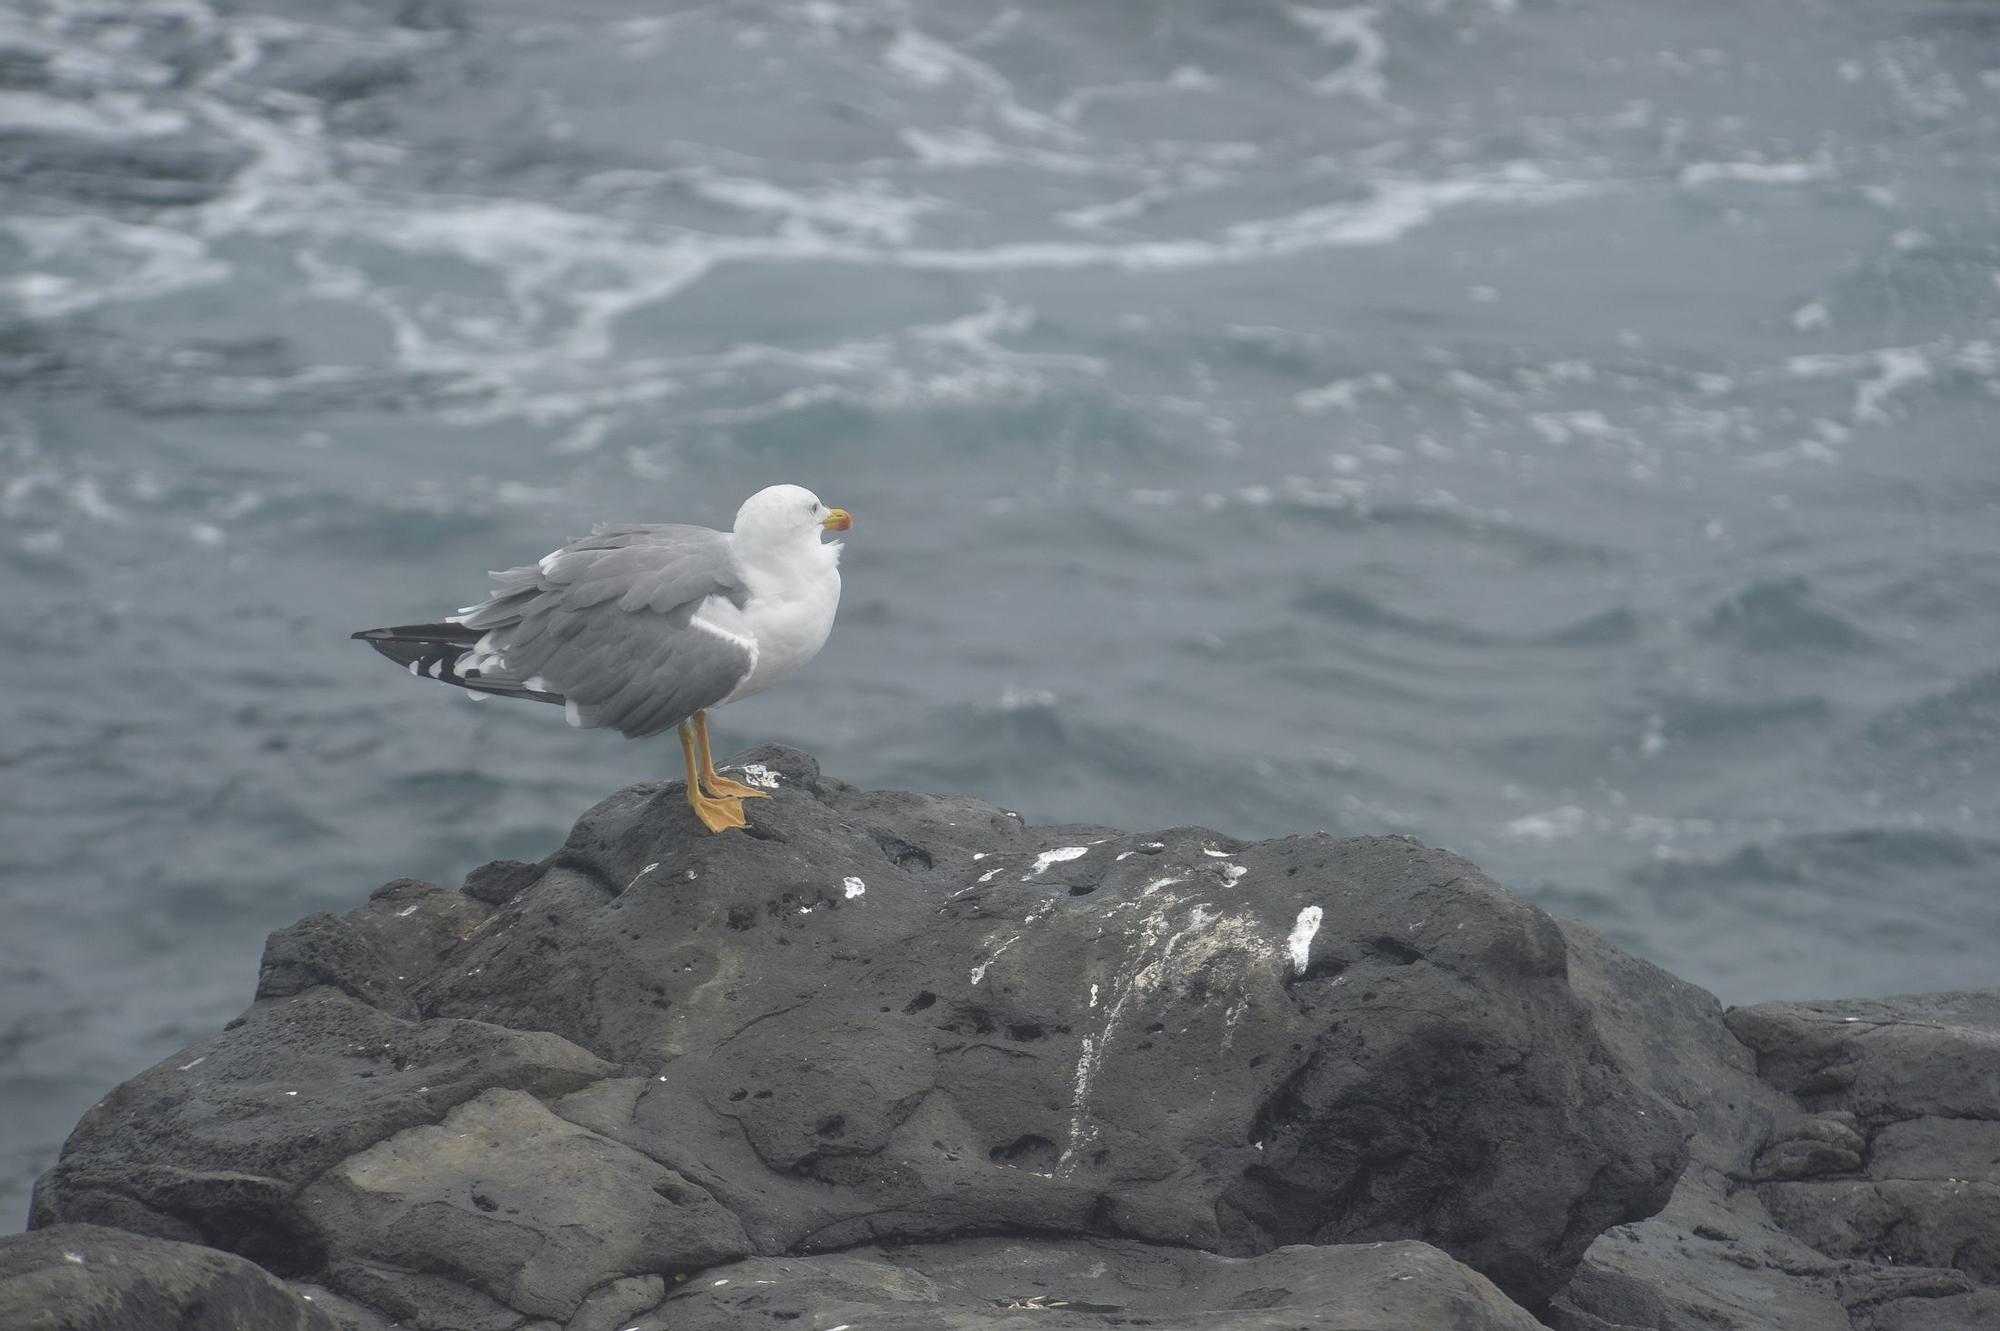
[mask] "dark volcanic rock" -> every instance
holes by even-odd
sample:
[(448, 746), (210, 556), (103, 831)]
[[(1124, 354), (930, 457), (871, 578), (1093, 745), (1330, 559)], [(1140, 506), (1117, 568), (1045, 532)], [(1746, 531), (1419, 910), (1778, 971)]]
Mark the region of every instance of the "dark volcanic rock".
[(1850, 1327), (1860, 1331), (2000, 1331), (2000, 1299), (1991, 1260), (2000, 1242), (2000, 1135), (2000, 994), (1952, 994), (1826, 1004), (1773, 1004), (1724, 1012), (1709, 995), (1616, 950), (1583, 927), (1566, 924), (1577, 987), (1590, 999), (1609, 1042), (1666, 1097), (1699, 1110), (1694, 1158), (1664, 1212), (1640, 1224), (1619, 1227), (1599, 1238), (1557, 1305), (1553, 1324), (1565, 1331), (1814, 1331)]
[(250, 1261), (213, 1249), (89, 1225), (67, 1224), (0, 1242), (0, 1326), (12, 1331), (135, 1331), (174, 1328), (178, 1331), (342, 1331), (340, 1323)]
[(1240, 847), (1194, 828), (1141, 838), (1095, 829), (1033, 829), (976, 801), (857, 794), (773, 755), (779, 794), (754, 808), (754, 837), (701, 835), (673, 786), (633, 786), (590, 811), (554, 860), (420, 990), (423, 1010), (555, 1031), (639, 1074), (559, 1103), (557, 1112), (671, 1165), (732, 1209), (761, 1253), (825, 1250), (888, 1238), (932, 1240), (1011, 1228), (1114, 1235), (1243, 1255), (1285, 1244), (1417, 1236), (1436, 1243), (1526, 1301), (1547, 1297), (1598, 1231), (1661, 1205), (1685, 1155), (1681, 1118), (1617, 1069), (1565, 978), (1565, 945), (1555, 924), (1458, 858), (1405, 840), (1308, 837)]
[(1839, 1257), (1951, 1268), (1986, 1285), (2000, 1284), (2000, 994), (1985, 991), (1809, 1004), (1772, 1004), (1734, 1010), (1728, 1024), (1758, 1055), (1760, 1069), (1776, 1085), (1793, 1093), (1812, 1117), (1760, 1156), (1757, 1193), (1779, 1225), (1823, 1252)]
[(736, 1220), (702, 1189), (640, 1154), (558, 1118), (533, 1097), (517, 1091), (491, 1091), (449, 1113), (439, 1125), (409, 1129), (342, 1162), (308, 1190), (302, 1201), (336, 1271), (352, 1259), (409, 1266), (454, 1279), (523, 1312), (567, 1319), (593, 1289), (632, 1270), (693, 1271), (742, 1256), (750, 1249)]
[(626, 1323), (630, 1331), (723, 1331), (760, 1325), (848, 1326), (876, 1331), (974, 1331), (985, 1328), (1102, 1328), (1108, 1325), (1198, 1326), (1213, 1331), (1539, 1331), (1540, 1324), (1483, 1278), (1427, 1245), (1407, 1241), (1328, 1247), (1295, 1246), (1244, 1259), (1115, 1240), (1027, 1241), (988, 1239), (899, 1248), (865, 1247), (833, 1256), (754, 1260), (685, 1286), (649, 1317)]
[(406, 1128), (436, 1121), (453, 1107), (494, 1086), (557, 1095), (611, 1074), (615, 1069), (556, 1036), (461, 1020), (405, 1021), (368, 1007), (325, 987), (295, 997), (263, 1000), (224, 1031), (190, 1046), (110, 1093), (79, 1121), (57, 1165), (37, 1185), (31, 1224), (86, 1221), (241, 1251), (285, 1274), (312, 1270), (323, 1258), (293, 1202), (299, 1189), (340, 1160)]
[(1712, 997), (1508, 895), (1467, 862), (1403, 838), (1296, 837), (1248, 846), (1193, 827), (1139, 837), (1102, 828), (1037, 828), (978, 800), (854, 790), (822, 777), (807, 755), (767, 748), (745, 774), (770, 789), (747, 834), (701, 832), (676, 785), (636, 785), (595, 806), (545, 862), (487, 865), (459, 893), (400, 879), (345, 916), (315, 915), (271, 936), (254, 1006), (233, 1024), (121, 1087), (86, 1115), (37, 1193), (34, 1224), (94, 1221), (252, 1256), (347, 1331), (537, 1331), (787, 1324), (884, 1328), (1198, 1320), (1213, 1327), (1532, 1328), (1526, 1304), (1566, 1331), (1991, 1326), (1994, 1296), (1996, 1042), (1991, 995), (1723, 1011)]

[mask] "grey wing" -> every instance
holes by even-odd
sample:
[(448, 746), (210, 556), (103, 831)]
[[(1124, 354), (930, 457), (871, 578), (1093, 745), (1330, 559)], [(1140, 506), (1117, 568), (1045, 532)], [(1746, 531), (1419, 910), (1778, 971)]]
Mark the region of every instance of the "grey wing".
[(695, 711), (723, 702), (752, 670), (757, 655), (753, 643), (698, 623), (698, 611), (711, 596), (741, 603), (747, 594), (723, 534), (705, 528), (671, 525), (606, 526), (530, 565), (493, 574), (500, 585), (487, 600), (464, 611), (455, 622), (482, 635), (464, 667), (489, 680), (503, 680), (563, 695), (573, 723), (615, 729), (630, 737), (645, 737), (672, 728)]

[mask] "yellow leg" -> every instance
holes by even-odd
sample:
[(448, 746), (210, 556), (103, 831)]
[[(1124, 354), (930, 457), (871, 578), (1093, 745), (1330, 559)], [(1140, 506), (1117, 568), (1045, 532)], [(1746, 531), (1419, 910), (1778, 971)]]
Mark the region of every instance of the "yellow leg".
[(768, 792), (723, 776), (717, 771), (713, 761), (707, 727), (706, 710), (695, 712), (692, 720), (698, 741), (703, 783), (706, 790), (714, 795), (738, 798), (768, 798)]
[(686, 771), (688, 801), (696, 816), (709, 831), (718, 833), (728, 828), (747, 828), (740, 798), (713, 798), (702, 790), (696, 750), (696, 740), (693, 727), (684, 721), (679, 728)]

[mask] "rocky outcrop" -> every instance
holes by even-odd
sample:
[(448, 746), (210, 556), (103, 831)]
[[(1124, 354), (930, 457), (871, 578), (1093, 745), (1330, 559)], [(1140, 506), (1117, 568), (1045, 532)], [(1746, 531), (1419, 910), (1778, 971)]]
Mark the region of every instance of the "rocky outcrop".
[(1880, 1010), (1869, 1041), (1818, 1008), (1721, 1009), (1711, 997), (1508, 895), (1467, 862), (1403, 838), (1295, 837), (1248, 846), (1193, 827), (1140, 836), (1094, 827), (1037, 828), (980, 801), (856, 790), (822, 777), (808, 756), (773, 748), (750, 755), (749, 778), (771, 789), (748, 835), (701, 833), (674, 785), (636, 785), (605, 800), (544, 863), (487, 865), (456, 892), (399, 880), (345, 916), (315, 915), (271, 937), (256, 1002), (241, 1019), (117, 1089), (85, 1117), (35, 1197), (36, 1227), (93, 1223), (249, 1257), (347, 1327), (985, 1326), (1035, 1311), (1039, 1324), (1402, 1327), (1522, 1327), (1905, 1326), (1915, 1310), (1974, 1319), (1990, 1308), (1994, 1178), (1969, 1178), (2000, 1099), (1991, 1070), (1934, 1077), (1921, 1113), (1895, 1087), (1919, 1057), (1960, 1062), (1992, 1026), (1978, 999), (1939, 1000), (1921, 1038), (1910, 1005)]
[(1944, 994), (1812, 1004), (1769, 1004), (1724, 1011), (1709, 995), (1624, 954), (1582, 926), (1566, 923), (1574, 979), (1623, 1064), (1661, 1095), (1697, 1115), (1692, 1160), (1664, 1211), (1641, 1223), (1615, 1227), (1597, 1240), (1549, 1318), (1558, 1331), (1917, 1331), (2000, 1330), (2000, 1277), (1992, 1264), (2000, 1233), (2000, 993)]
[(341, 1331), (341, 1322), (250, 1260), (217, 1250), (90, 1225), (64, 1224), (0, 1242), (0, 1326), (38, 1331), (148, 1331), (152, 1328), (174, 1328), (178, 1331)]

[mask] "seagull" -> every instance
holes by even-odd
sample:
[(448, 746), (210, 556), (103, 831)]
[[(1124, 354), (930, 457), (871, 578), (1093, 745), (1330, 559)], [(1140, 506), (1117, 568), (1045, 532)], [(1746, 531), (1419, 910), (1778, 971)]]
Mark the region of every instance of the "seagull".
[(800, 486), (786, 484), (763, 489), (742, 503), (730, 532), (680, 524), (598, 524), (589, 535), (524, 566), (490, 573), (499, 585), (486, 599), (438, 622), (366, 630), (352, 634), (410, 671), (480, 696), (490, 694), (560, 705), (571, 726), (614, 729), (631, 739), (679, 730), (689, 805), (709, 832), (748, 827), (742, 802), (768, 793), (722, 776), (713, 765), (706, 712), (762, 691), (794, 673), (818, 653), (830, 634), (840, 595), (840, 541), (822, 541), (822, 532), (847, 532), (853, 518)]

